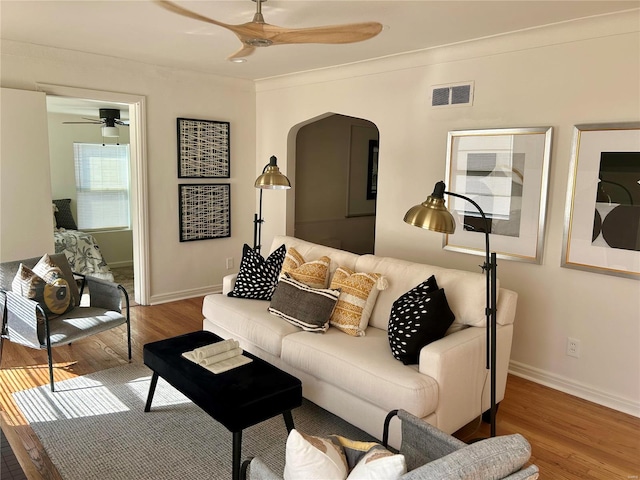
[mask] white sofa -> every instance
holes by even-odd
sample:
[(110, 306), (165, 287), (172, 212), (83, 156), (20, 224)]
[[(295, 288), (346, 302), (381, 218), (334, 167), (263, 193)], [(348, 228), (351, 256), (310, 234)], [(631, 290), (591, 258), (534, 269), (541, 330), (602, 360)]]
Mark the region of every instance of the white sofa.
[[(211, 331), (224, 338), (236, 338), (242, 348), (301, 379), (304, 397), (378, 438), (382, 438), (381, 427), (388, 412), (395, 409), (403, 409), (448, 433), (452, 433), (476, 418), (490, 408), (490, 376), (486, 366), (486, 331), (485, 327), (486, 279), (484, 274), (420, 264), (398, 259), (369, 255), (359, 255), (286, 236), (276, 236), (273, 242), (271, 252), (283, 244), (288, 248), (293, 247), (308, 261), (327, 255), (331, 260), (330, 271), (342, 266), (358, 272), (377, 272), (387, 277), (388, 288), (379, 292), (365, 336), (353, 337), (331, 327), (325, 334), (307, 332), (268, 312), (269, 301), (228, 297), (227, 293), (233, 289), (235, 275), (224, 277), (223, 293), (205, 296), (203, 303), (203, 329)], [(422, 348), (418, 365), (406, 365), (392, 357), (387, 334), (387, 327), (393, 302), (403, 294), (425, 280), (434, 274), (439, 287), (444, 289), (450, 307), (456, 318), (445, 337)], [(501, 402), (504, 396), (517, 300), (517, 293), (498, 287), (497, 312), (497, 401)], [(399, 426), (392, 425), (390, 444), (397, 445), (400, 438)]]

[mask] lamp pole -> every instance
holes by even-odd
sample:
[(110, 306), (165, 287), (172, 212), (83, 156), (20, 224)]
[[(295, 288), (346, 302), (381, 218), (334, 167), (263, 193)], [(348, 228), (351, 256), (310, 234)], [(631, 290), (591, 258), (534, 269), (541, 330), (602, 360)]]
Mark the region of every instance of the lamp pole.
[(434, 192), (422, 203), (413, 207), (405, 214), (404, 221), (412, 225), (441, 233), (449, 234), (455, 232), (455, 220), (446, 207), (444, 199), (445, 194), (462, 199), (470, 203), (477, 209), (485, 223), (485, 263), (481, 266), (486, 278), (486, 305), (485, 309), (486, 323), (486, 368), (490, 370), (491, 392), (490, 423), (491, 427), (491, 436), (495, 437), (496, 431), (495, 420), (497, 408), (496, 403), (496, 362), (497, 352), (496, 348), (497, 330), (496, 308), (497, 288), (497, 277), (496, 272), (497, 266), (496, 253), (490, 251), (490, 223), (481, 207), (472, 199), (463, 195), (452, 192), (445, 191), (446, 187), (444, 181), (440, 181), (435, 184)]
[(452, 192), (445, 191), (442, 193), (452, 196), (460, 198), (470, 203), (477, 209), (484, 221), (485, 225), (485, 263), (481, 267), (486, 277), (486, 305), (485, 312), (487, 328), (486, 337), (487, 344), (486, 361), (486, 368), (490, 369), (491, 395), (490, 417), (491, 437), (496, 436), (496, 424), (495, 420), (496, 412), (496, 366), (497, 354), (496, 349), (497, 327), (496, 309), (497, 287), (497, 260), (495, 252), (490, 252), (490, 223), (481, 207), (475, 201), (468, 197)]

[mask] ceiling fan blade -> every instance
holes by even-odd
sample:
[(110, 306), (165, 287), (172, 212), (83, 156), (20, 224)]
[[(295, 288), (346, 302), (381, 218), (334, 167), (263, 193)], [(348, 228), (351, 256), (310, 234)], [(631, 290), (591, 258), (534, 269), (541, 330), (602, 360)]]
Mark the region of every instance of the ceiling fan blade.
[(82, 122), (78, 121), (77, 122), (71, 121), (68, 121), (64, 122), (61, 123), (65, 124), (96, 124), (98, 125), (102, 123), (103, 122), (95, 121)]
[(364, 22), (360, 23), (294, 29), (281, 27), (265, 24), (264, 29), (266, 36), (275, 44), (294, 44), (309, 43), (332, 44), (342, 44), (353, 43), (367, 40), (374, 37), (380, 33), (383, 27), (379, 22)]
[(182, 7), (170, 1), (166, 0), (155, 0), (155, 3), (169, 11), (186, 17), (212, 24), (226, 28), (229, 28), (231, 25), (226, 24), (202, 15)]
[(243, 41), (243, 45), (240, 50), (239, 50), (233, 54), (228, 57), (227, 56), (227, 60), (231, 60), (239, 58), (241, 58), (249, 56), (254, 53), (255, 49), (255, 47), (254, 46), (246, 45)]

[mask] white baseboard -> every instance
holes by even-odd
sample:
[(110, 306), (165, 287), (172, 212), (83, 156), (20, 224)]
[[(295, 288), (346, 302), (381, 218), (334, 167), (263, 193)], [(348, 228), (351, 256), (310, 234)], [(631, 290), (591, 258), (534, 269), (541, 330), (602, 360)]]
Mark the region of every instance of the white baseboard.
[(170, 302), (180, 300), (203, 296), (214, 293), (222, 293), (222, 284), (202, 288), (179, 291), (180, 292), (173, 292), (169, 294), (152, 295), (150, 299), (150, 305), (156, 305)]
[(568, 378), (515, 361), (510, 361), (509, 373), (563, 392), (636, 417), (640, 417), (640, 402), (636, 400), (626, 398), (602, 391)]

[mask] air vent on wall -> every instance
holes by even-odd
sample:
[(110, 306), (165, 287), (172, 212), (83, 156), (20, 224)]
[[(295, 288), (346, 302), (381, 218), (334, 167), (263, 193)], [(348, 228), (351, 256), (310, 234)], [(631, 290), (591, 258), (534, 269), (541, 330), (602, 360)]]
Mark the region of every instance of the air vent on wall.
[(474, 86), (473, 81), (453, 84), (432, 86), (431, 105), (434, 107), (459, 106), (471, 106), (473, 102), (473, 94)]

